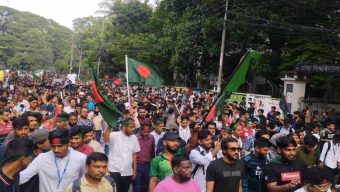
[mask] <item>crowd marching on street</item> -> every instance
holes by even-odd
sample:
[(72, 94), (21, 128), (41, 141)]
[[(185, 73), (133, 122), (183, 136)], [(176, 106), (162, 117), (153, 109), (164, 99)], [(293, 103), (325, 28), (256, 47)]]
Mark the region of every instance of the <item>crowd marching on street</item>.
[(2, 138), (0, 149), (1, 168), (0, 173), (0, 192), (129, 192), (287, 192), (322, 192), (339, 191), (340, 185), (339, 173), (340, 163), (340, 127), (330, 110), (317, 115), (306, 109), (283, 115), (274, 106), (268, 114), (251, 103), (247, 103), (245, 99), (240, 102), (228, 100), (214, 121), (204, 122), (211, 105), (216, 97), (215, 93), (168, 87), (157, 88), (139, 85), (131, 85), (131, 93), (129, 99), (126, 86), (118, 86), (106, 81), (100, 81), (106, 96), (122, 113), (117, 127), (111, 127), (106, 123), (94, 98), (92, 87), (90, 81), (82, 82), (70, 74), (64, 82), (53, 82), (51, 77), (49, 82), (39, 83), (28, 77), (13, 79), (1, 84), (0, 96), (0, 134)]

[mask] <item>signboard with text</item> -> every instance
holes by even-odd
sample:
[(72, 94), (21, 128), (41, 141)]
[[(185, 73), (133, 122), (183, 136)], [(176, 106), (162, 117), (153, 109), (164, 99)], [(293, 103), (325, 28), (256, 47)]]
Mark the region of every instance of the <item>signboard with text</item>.
[(295, 67), (295, 71), (301, 73), (340, 73), (340, 64), (324, 65), (320, 65), (304, 64), (300, 64)]

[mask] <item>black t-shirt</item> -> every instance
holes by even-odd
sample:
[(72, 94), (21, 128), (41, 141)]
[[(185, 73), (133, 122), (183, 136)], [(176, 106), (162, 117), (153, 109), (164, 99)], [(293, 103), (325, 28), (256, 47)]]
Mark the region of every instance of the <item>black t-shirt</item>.
[[(290, 162), (286, 162), (284, 161), (280, 158), (275, 158), (266, 166), (265, 171), (265, 179), (267, 184), (276, 182), (278, 186), (281, 186), (287, 184), (292, 180), (296, 179), (300, 179), (302, 183), (305, 179), (305, 175), (307, 168), (306, 164), (303, 161), (296, 159)], [(302, 187), (302, 185), (299, 185), (286, 192), (292, 192)]]
[(9, 178), (5, 175), (3, 173), (1, 167), (0, 169), (0, 192), (16, 192), (20, 191), (19, 186), (18, 188), (19, 180), (19, 174), (17, 174), (14, 176), (14, 180), (13, 180)]
[(224, 161), (223, 158), (221, 158), (211, 162), (207, 169), (206, 177), (206, 181), (214, 181), (214, 187), (213, 191), (216, 192), (238, 192), (239, 190), (239, 185), (245, 171), (245, 165), (243, 160), (239, 160), (232, 164), (229, 164)]
[[(252, 153), (243, 158), (245, 165), (246, 168), (245, 175), (243, 182), (243, 189), (244, 191), (253, 192), (267, 192), (266, 187), (264, 179), (264, 169), (267, 163), (267, 159), (265, 157), (263, 158), (257, 157)], [(244, 189), (247, 188), (247, 190)]]
[(20, 186), (21, 192), (39, 192), (39, 177), (37, 173), (36, 175), (31, 178), (30, 180), (25, 183), (21, 185)]

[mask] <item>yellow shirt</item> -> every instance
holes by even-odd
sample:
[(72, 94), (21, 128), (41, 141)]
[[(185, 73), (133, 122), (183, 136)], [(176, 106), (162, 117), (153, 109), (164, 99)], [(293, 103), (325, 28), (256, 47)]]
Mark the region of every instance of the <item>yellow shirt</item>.
[[(112, 186), (107, 179), (103, 178), (102, 179), (98, 186), (99, 187), (95, 187), (88, 183), (84, 175), (81, 179), (80, 187), (80, 191), (83, 192), (116, 192), (114, 191)], [(73, 184), (72, 182), (67, 188), (65, 192), (72, 192), (72, 188)]]

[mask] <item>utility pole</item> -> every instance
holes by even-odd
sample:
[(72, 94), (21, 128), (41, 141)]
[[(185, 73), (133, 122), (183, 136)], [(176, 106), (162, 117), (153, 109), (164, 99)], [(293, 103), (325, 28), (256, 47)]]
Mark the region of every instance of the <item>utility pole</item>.
[(217, 85), (217, 92), (219, 93), (221, 90), (222, 72), (223, 64), (224, 54), (225, 46), (226, 32), (227, 18), (228, 8), (228, 4), (229, 0), (226, 0), (225, 15), (224, 14), (223, 30), (222, 35), (221, 50), (220, 54), (219, 69)]
[(72, 38), (71, 52), (70, 63), (70, 68), (69, 73), (71, 74), (72, 73), (73, 63), (73, 57), (74, 43), (74, 35), (73, 33)]
[(97, 76), (99, 76), (99, 74), (101, 59), (102, 50), (104, 35), (103, 36), (104, 28), (105, 17), (103, 17), (103, 19), (101, 29), (101, 34), (100, 34), (101, 36), (100, 47), (98, 60), (97, 67)]

